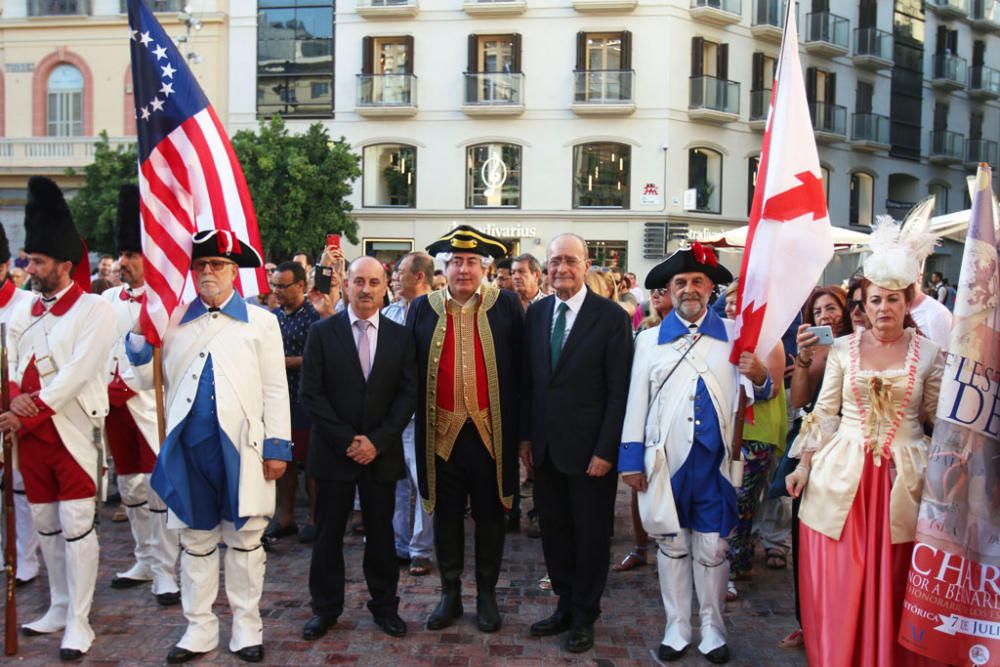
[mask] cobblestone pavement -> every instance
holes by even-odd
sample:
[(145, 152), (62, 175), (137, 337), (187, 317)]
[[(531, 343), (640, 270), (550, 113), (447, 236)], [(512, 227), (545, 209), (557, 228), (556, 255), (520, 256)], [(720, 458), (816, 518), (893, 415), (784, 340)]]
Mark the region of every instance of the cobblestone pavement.
[[(399, 612), (410, 628), (405, 639), (391, 639), (376, 628), (365, 606), (367, 592), (361, 570), (362, 538), (351, 535), (345, 539), (348, 584), (345, 610), (337, 625), (321, 640), (312, 643), (301, 639), (301, 627), (311, 615), (308, 602), (307, 579), (311, 550), (291, 538), (279, 540), (268, 557), (266, 583), (261, 607), (265, 625), (265, 663), (279, 665), (431, 665), (549, 665), (570, 664), (626, 667), (656, 664), (652, 656), (662, 637), (664, 617), (653, 566), (646, 566), (624, 573), (611, 572), (603, 601), (603, 614), (595, 629), (596, 645), (592, 651), (575, 657), (562, 651), (560, 637), (537, 639), (528, 637), (529, 624), (550, 614), (556, 603), (551, 593), (538, 589), (538, 581), (545, 573), (540, 540), (530, 539), (523, 533), (508, 536), (498, 593), (504, 627), (496, 634), (483, 634), (474, 627), (475, 589), (472, 571), (471, 534), (463, 591), (466, 616), (443, 632), (428, 632), (422, 624), (439, 597), (437, 571), (426, 577), (413, 577), (401, 569)], [(145, 587), (117, 592), (108, 586), (113, 574), (131, 565), (131, 541), (126, 523), (111, 523), (112, 507), (102, 508), (100, 573), (91, 618), (97, 639), (82, 665), (131, 665), (162, 664), (168, 650), (182, 635), (185, 622), (179, 606), (161, 609)], [(740, 600), (727, 605), (726, 618), (733, 665), (774, 666), (806, 665), (804, 652), (777, 649), (777, 642), (795, 627), (790, 572), (766, 570), (762, 552), (758, 549), (754, 579), (740, 584)], [(3, 661), (8, 664), (43, 665), (58, 664), (59, 637), (20, 637), (18, 657)], [(43, 574), (33, 584), (17, 589), (19, 622), (27, 622), (42, 614), (47, 606), (47, 586)], [(230, 617), (222, 586), (217, 607), (222, 629), (220, 648), (193, 664), (244, 664), (227, 651)], [(618, 493), (616, 530), (612, 557), (622, 557), (631, 543), (626, 489), (622, 486)], [(677, 665), (709, 665), (694, 649)]]

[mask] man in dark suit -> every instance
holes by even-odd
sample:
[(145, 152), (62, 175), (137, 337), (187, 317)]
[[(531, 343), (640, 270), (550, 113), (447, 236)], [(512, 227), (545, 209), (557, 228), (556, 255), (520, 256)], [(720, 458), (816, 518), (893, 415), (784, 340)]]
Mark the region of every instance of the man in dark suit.
[(343, 611), (345, 578), (343, 551), (343, 535), (357, 488), (366, 532), (363, 568), (371, 597), (368, 606), (377, 625), (390, 636), (405, 636), (406, 626), (398, 614), (397, 586), (399, 573), (395, 558), (392, 522), (396, 482), (406, 476), (401, 435), (414, 411), (416, 386), (414, 345), (408, 330), (379, 314), (386, 291), (385, 271), (380, 263), (369, 256), (352, 261), (347, 278), (348, 308), (343, 312), (312, 325), (303, 357), (300, 400), (313, 422), (307, 472), (316, 480), (316, 530), (309, 581), (314, 616), (304, 625), (304, 639), (320, 638)]
[(468, 503), (475, 523), (475, 572), (477, 588), (477, 627), (484, 632), (495, 632), (501, 624), (495, 593), (501, 565), (505, 534), (505, 512), (511, 509), (517, 488), (518, 382), (523, 314), (517, 294), (482, 282), (489, 262), (506, 254), (506, 247), (498, 240), (471, 227), (460, 225), (426, 249), (446, 261), (447, 287), (414, 300), (406, 322), (416, 340), (419, 389), (416, 416), (416, 453), (419, 484), (425, 510), (433, 515), (435, 548), (442, 584), (441, 600), (426, 622), (429, 630), (441, 630), (462, 614), (461, 577), (464, 566), (464, 515)]
[(527, 311), (523, 357), (520, 455), (525, 466), (535, 474), (534, 503), (539, 512), (546, 566), (559, 602), (553, 615), (530, 626), (531, 635), (542, 637), (571, 630), (564, 647), (571, 652), (583, 652), (593, 647), (593, 625), (600, 613), (600, 599), (607, 579), (617, 478), (614, 474), (628, 391), (632, 351), (631, 327), (626, 312), (617, 304), (587, 290), (583, 281), (589, 265), (586, 241), (575, 234), (561, 234), (549, 242), (547, 264), (555, 294), (533, 304)]

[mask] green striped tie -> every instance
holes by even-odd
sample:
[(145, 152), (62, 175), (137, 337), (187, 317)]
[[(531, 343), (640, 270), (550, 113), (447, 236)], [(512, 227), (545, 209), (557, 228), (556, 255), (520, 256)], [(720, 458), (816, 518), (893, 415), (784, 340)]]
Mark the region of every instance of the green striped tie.
[(551, 363), (552, 371), (556, 366), (562, 349), (566, 326), (566, 313), (568, 306), (564, 301), (558, 305), (558, 312), (552, 332), (550, 341)]

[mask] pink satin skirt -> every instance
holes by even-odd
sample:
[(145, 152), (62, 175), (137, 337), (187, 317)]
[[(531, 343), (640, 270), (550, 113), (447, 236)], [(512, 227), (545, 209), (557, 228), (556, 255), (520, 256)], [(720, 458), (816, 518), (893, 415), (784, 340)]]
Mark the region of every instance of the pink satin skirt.
[(902, 647), (897, 638), (913, 542), (892, 545), (889, 514), (891, 482), (889, 460), (875, 467), (870, 454), (866, 459), (859, 487), (839, 541), (832, 539), (800, 523), (800, 550), (799, 581), (801, 600), (803, 634), (809, 665), (819, 667), (899, 667), (939, 665)]

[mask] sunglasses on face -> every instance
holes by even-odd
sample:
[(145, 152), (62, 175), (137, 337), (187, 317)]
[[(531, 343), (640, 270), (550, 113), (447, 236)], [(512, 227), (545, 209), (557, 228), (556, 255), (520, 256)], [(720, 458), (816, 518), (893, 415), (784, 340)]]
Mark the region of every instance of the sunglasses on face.
[(849, 313), (854, 311), (854, 310), (859, 308), (863, 309), (865, 303), (861, 300), (849, 300), (847, 303)]

